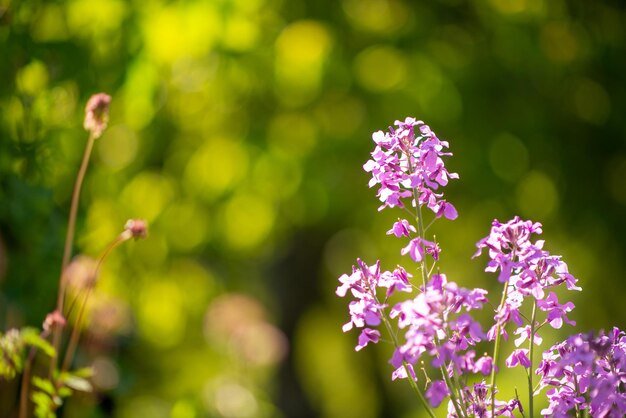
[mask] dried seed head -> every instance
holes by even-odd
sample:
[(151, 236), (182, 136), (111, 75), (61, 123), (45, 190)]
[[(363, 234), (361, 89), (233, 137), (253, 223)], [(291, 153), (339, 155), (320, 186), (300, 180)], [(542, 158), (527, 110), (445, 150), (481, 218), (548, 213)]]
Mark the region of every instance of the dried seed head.
[(111, 100), (111, 96), (104, 93), (99, 93), (91, 96), (86, 105), (85, 111), (84, 128), (92, 134), (96, 138), (100, 137), (107, 126), (109, 117), (109, 109)]
[(148, 226), (145, 220), (136, 219), (128, 220), (125, 226), (125, 233), (130, 234), (130, 237), (135, 238), (146, 238), (148, 234)]
[(59, 311), (60, 310), (55, 310), (47, 315), (43, 324), (43, 329), (48, 332), (58, 327), (64, 327), (66, 324), (66, 320), (63, 316)]

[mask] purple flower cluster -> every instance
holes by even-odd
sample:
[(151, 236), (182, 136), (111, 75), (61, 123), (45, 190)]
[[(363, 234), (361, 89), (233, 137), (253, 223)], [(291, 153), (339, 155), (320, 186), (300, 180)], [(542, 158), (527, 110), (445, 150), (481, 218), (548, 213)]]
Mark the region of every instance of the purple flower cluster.
[(491, 371), (491, 358), (482, 358), (475, 362), (474, 350), (466, 351), (486, 337), (480, 325), (467, 313), (474, 309), (480, 309), (487, 300), (485, 290), (479, 289), (470, 290), (458, 287), (454, 282), (448, 282), (444, 274), (435, 274), (425, 288), (413, 299), (398, 303), (390, 311), (390, 318), (398, 318), (398, 328), (405, 330), (404, 342), (396, 348), (391, 360), (392, 366), (396, 368), (391, 378), (406, 378), (404, 364), (415, 365), (424, 353), (433, 358), (432, 366), (437, 367), (447, 367), (458, 375), (468, 373), (481, 373), (487, 376)]
[[(544, 323), (529, 324), (535, 329), (546, 323), (556, 329), (561, 328), (563, 322), (574, 325), (576, 324), (566, 316), (575, 307), (572, 302), (560, 303), (555, 293), (550, 290), (563, 283), (570, 290), (581, 290), (576, 284), (577, 280), (569, 273), (567, 265), (559, 256), (554, 256), (543, 249), (544, 240), (532, 242), (531, 235), (542, 233), (541, 224), (530, 221), (522, 221), (518, 216), (504, 224), (494, 219), (489, 235), (477, 243), (478, 250), (475, 257), (481, 254), (483, 249), (487, 249), (490, 260), (485, 271), (490, 272), (499, 272), (498, 280), (505, 285), (505, 299), (496, 312), (495, 323), (488, 333), (489, 339), (494, 340), (498, 332), (505, 338), (509, 338), (505, 327), (508, 322), (513, 322), (519, 327), (514, 333), (520, 337), (516, 340), (516, 346), (521, 345), (526, 339), (531, 337), (530, 326), (525, 326), (520, 310), (525, 298), (532, 297), (536, 302), (537, 308), (547, 314)], [(520, 364), (527, 368), (530, 364), (527, 358), (528, 353), (524, 350), (516, 350), (507, 361), (509, 368)], [(533, 342), (539, 346), (541, 338), (536, 332), (533, 336)]]
[[(474, 384), (473, 386), (464, 388), (462, 399), (464, 408), (468, 416), (480, 418), (488, 418), (492, 417), (491, 411), (492, 397), (488, 385), (483, 382)], [(507, 402), (495, 400), (494, 416), (515, 417), (513, 413), (515, 409), (523, 410), (519, 401), (516, 399)], [(459, 418), (451, 401), (448, 405), (448, 418)]]
[(349, 290), (355, 299), (349, 303), (350, 320), (342, 328), (345, 333), (354, 327), (363, 329), (359, 337), (356, 351), (360, 350), (370, 343), (377, 343), (381, 336), (379, 331), (371, 328), (380, 325), (382, 312), (388, 306), (384, 303), (379, 302), (377, 292), (380, 287), (385, 289), (385, 301), (396, 291), (411, 292), (412, 288), (409, 282), (410, 275), (401, 267), (396, 268), (393, 272), (386, 271), (380, 272), (380, 261), (371, 266), (367, 266), (362, 260), (358, 259), (357, 266), (352, 266), (352, 275), (343, 274), (339, 279), (341, 285), (337, 287), (336, 294), (340, 297), (345, 297)]
[[(519, 366), (527, 370), (529, 398), (529, 416), (533, 416), (533, 398), (546, 387), (549, 406), (540, 412), (545, 416), (568, 417), (573, 411), (596, 417), (626, 417), (626, 334), (615, 328), (609, 335), (574, 335), (543, 353), (543, 360), (535, 372), (541, 379), (535, 391), (533, 353), (542, 340), (539, 330), (545, 325), (559, 330), (564, 324), (576, 325), (568, 316), (574, 308), (573, 302), (559, 302), (556, 289), (581, 290), (565, 262), (543, 249), (545, 241), (532, 238), (542, 233), (541, 224), (516, 217), (505, 223), (494, 220), (489, 235), (477, 243), (476, 258), (486, 249), (489, 259), (485, 271), (497, 274), (503, 289), (501, 303), (496, 307), (493, 325), (486, 334), (470, 313), (487, 304), (487, 292), (482, 289), (465, 289), (448, 280), (437, 268), (441, 250), (437, 242), (426, 238), (421, 208), (428, 207), (439, 218), (456, 219), (456, 208), (444, 199), (441, 188), (459, 175), (447, 171), (442, 158), (449, 155), (447, 142), (439, 140), (427, 125), (413, 118), (408, 118), (386, 131), (375, 132), (372, 137), (376, 145), (371, 158), (362, 168), (373, 175), (368, 186), (379, 185), (377, 196), (382, 203), (379, 209), (399, 207), (412, 214), (415, 222), (399, 218), (386, 234), (409, 241), (399, 251), (419, 264), (422, 280), (416, 296), (391, 305), (390, 298), (396, 292), (412, 292), (411, 274), (399, 266), (393, 271), (381, 271), (379, 260), (370, 267), (359, 259), (351, 274), (343, 274), (335, 294), (344, 298), (349, 292), (354, 298), (349, 305), (350, 320), (343, 326), (344, 333), (356, 327), (360, 329), (356, 351), (381, 340), (380, 324), (384, 323), (395, 348), (390, 362), (394, 369), (392, 379), (407, 378), (431, 416), (435, 416), (433, 410), (448, 398), (448, 418), (514, 416), (515, 409), (524, 416), (524, 411), (518, 398), (505, 402), (494, 398), (498, 393), (496, 379), (500, 338), (508, 339), (507, 325), (512, 322), (515, 326), (515, 347), (504, 362), (509, 369)], [(487, 355), (477, 356), (474, 347), (483, 340), (495, 341), (493, 357)], [(491, 383), (474, 383), (476, 374), (491, 375)], [(530, 315), (521, 309), (525, 301), (531, 304)], [(425, 377), (425, 382), (417, 383), (417, 368)], [(439, 369), (439, 377), (430, 379), (432, 369)], [(422, 363), (423, 355), (429, 358), (429, 365)]]
[(368, 186), (380, 185), (377, 196), (382, 203), (379, 210), (389, 207), (405, 207), (403, 199), (411, 198), (411, 206), (423, 205), (429, 208), (439, 217), (444, 216), (449, 219), (454, 219), (458, 216), (454, 206), (443, 199), (443, 193), (437, 193), (438, 187), (447, 185), (449, 179), (458, 179), (458, 174), (448, 172), (441, 157), (452, 155), (442, 150), (448, 148), (448, 142), (439, 140), (429, 126), (413, 118), (406, 118), (404, 122), (395, 121), (396, 128), (389, 127), (389, 132), (377, 131), (371, 136), (376, 144), (375, 150), (371, 153), (372, 159), (366, 162), (363, 167), (365, 171), (373, 174)]
[(549, 406), (541, 411), (541, 415), (553, 417), (567, 417), (571, 411), (588, 411), (589, 416), (619, 418), (626, 416), (626, 345), (626, 333), (615, 328), (607, 335), (577, 334), (554, 346), (543, 354), (543, 360), (536, 371), (541, 377), (541, 388), (548, 388), (547, 393)]

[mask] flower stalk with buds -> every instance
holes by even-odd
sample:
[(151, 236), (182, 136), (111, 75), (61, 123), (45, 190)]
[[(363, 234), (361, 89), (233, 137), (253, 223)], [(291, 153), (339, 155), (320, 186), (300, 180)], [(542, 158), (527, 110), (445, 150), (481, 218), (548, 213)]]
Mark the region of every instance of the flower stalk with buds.
[[(101, 267), (113, 249), (129, 239), (147, 238), (147, 222), (139, 219), (130, 219), (122, 231), (103, 251), (99, 258), (92, 263), (87, 263), (82, 272), (77, 273), (75, 266), (78, 262), (70, 264), (74, 239), (78, 208), (82, 186), (88, 167), (95, 140), (101, 137), (108, 124), (111, 97), (103, 92), (91, 96), (87, 103), (83, 125), (89, 134), (73, 190), (67, 230), (62, 259), (56, 307), (45, 319), (40, 333), (28, 327), (22, 330), (11, 330), (0, 337), (0, 376), (12, 377), (22, 371), (19, 407), (19, 418), (28, 417), (30, 386), (31, 382), (36, 388), (31, 399), (36, 405), (36, 415), (41, 416), (53, 416), (65, 397), (70, 396), (73, 390), (88, 390), (92, 386), (85, 379), (89, 374), (87, 370), (69, 371), (75, 353), (77, 348), (88, 299), (97, 282)], [(60, 371), (58, 367), (63, 330), (67, 324), (67, 317), (80, 298), (82, 292), (84, 292), (65, 352)], [(37, 376), (31, 378), (32, 366), (37, 350), (43, 351), (50, 357), (48, 379)], [(70, 283), (77, 291), (68, 309), (66, 311), (65, 297)], [(24, 360), (20, 354), (27, 345), (31, 348)], [(5, 362), (3, 358), (10, 358), (11, 362)], [(83, 256), (82, 261), (89, 258)], [(73, 276), (81, 276), (78, 280)]]

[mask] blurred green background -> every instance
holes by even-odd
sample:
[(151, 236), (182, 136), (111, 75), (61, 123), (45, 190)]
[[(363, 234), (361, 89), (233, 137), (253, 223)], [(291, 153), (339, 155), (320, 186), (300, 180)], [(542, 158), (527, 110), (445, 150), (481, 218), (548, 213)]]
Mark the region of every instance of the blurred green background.
[[(335, 297), (336, 279), (360, 257), (370, 263), (381, 257), (386, 270), (401, 262), (410, 270), (416, 267), (398, 254), (403, 243), (384, 234), (400, 212), (377, 213), (378, 202), (361, 167), (372, 148), (371, 133), (409, 115), (425, 120), (454, 151), (446, 166), (461, 175), (445, 192), (461, 213), (456, 222), (440, 221), (432, 228), (443, 248), (441, 270), (464, 287), (487, 287), (496, 301), (499, 297), (495, 277), (482, 272), (486, 259), (470, 260), (476, 242), (488, 233), (493, 218), (505, 221), (517, 214), (543, 223), (547, 250), (562, 255), (585, 290), (572, 296), (578, 326), (545, 337), (544, 348), (572, 332), (626, 325), (625, 297), (626, 205), (626, 13), (621, 1), (459, 0), (423, 1), (395, 0), (196, 0), (182, 1), (132, 0), (0, 0), (0, 327), (37, 326), (54, 306), (71, 190), (86, 140), (82, 125), (84, 104), (91, 94), (102, 91), (113, 95), (109, 128), (96, 144), (79, 211), (76, 252), (96, 257), (130, 217), (149, 220), (150, 239), (129, 243), (115, 252), (105, 265), (90, 311), (90, 319), (76, 364), (94, 366), (96, 394), (73, 397), (62, 411), (63, 417), (230, 417), (420, 417), (420, 408), (403, 382), (390, 383), (389, 348), (382, 345), (354, 353), (357, 333), (342, 334), (341, 326), (348, 318), (347, 301)], [(16, 387), (2, 383), (0, 414), (11, 415)], [(514, 386), (525, 387), (519, 369), (500, 378), (511, 397)]]

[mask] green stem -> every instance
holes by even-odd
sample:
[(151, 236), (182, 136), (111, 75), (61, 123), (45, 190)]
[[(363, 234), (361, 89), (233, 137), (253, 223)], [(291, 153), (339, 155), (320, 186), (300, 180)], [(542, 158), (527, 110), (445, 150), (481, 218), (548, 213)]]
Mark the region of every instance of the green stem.
[(536, 299), (533, 298), (533, 302), (531, 318), (530, 325), (530, 331), (529, 354), (530, 366), (528, 374), (528, 384), (529, 406), (529, 417), (534, 418), (534, 407), (533, 384), (533, 364), (534, 342), (534, 337), (536, 332), (535, 327), (535, 323), (537, 303)]
[[(574, 375), (574, 385), (575, 391), (578, 396), (580, 396), (580, 392), (577, 378)], [(581, 418), (580, 409), (578, 404), (575, 404), (575, 414), (576, 418)], [(588, 409), (586, 409), (584, 413), (584, 415), (586, 418)]]
[(442, 364), (440, 367), (440, 371), (445, 382), (448, 388), (449, 388), (450, 398), (453, 404), (457, 416), (461, 418), (465, 418), (466, 416), (461, 408), (457, 398), (456, 393), (457, 388), (452, 382), (449, 376), (445, 367)]
[[(421, 390), (417, 385), (413, 378), (409, 364), (405, 361), (402, 362), (403, 366), (407, 375), (407, 379), (411, 387), (415, 392), (426, 410), (426, 411), (431, 418), (436, 418), (434, 412), (428, 403), (424, 395)], [(381, 319), (385, 326), (389, 334), (396, 349), (400, 346), (396, 335), (393, 331), (393, 329), (384, 311), (381, 310)], [(372, 289), (369, 289), (377, 303), (379, 303), (377, 298), (375, 292), (372, 292)]]
[[(491, 406), (491, 415), (495, 417), (495, 406), (496, 384), (496, 372), (501, 336), (501, 324), (498, 322), (496, 330), (495, 342), (494, 343), (493, 364), (491, 374), (490, 384), (491, 390), (492, 399)], [(508, 280), (504, 283), (504, 288), (501, 301), (497, 311), (497, 313), (501, 311), (503, 307), (506, 302), (506, 298), (508, 293)]]

